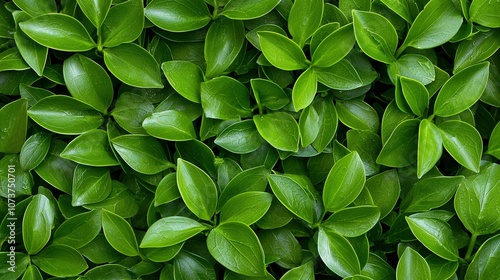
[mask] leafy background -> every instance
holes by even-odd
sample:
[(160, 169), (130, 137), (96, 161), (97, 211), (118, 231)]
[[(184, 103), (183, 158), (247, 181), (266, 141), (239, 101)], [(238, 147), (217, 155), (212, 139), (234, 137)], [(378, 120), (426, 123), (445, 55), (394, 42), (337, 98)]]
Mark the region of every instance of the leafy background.
[[(50, 278), (113, 279), (500, 279), (500, 111), (500, 53), (500, 2), (481, 0), (344, 0), (334, 1), (312, 0), (77, 0), (2, 0), (0, 7), (0, 162), (1, 228), (0, 279), (46, 279)], [(8, 218), (16, 217), (16, 273), (8, 271)], [(9, 165), (15, 165), (15, 212), (9, 211)]]

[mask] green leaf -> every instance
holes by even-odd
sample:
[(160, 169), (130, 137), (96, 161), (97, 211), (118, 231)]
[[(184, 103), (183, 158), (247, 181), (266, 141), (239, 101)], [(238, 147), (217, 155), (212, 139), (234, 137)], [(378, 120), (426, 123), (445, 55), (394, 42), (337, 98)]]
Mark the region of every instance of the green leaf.
[(364, 167), (366, 176), (370, 176), (378, 173), (380, 169), (380, 165), (376, 163), (376, 159), (382, 147), (381, 139), (377, 134), (371, 131), (365, 130), (356, 130), (352, 129), (347, 132), (347, 148), (351, 151), (357, 151), (360, 157), (363, 162)]
[(325, 265), (336, 274), (342, 277), (347, 277), (361, 273), (360, 263), (357, 254), (352, 246), (346, 238), (326, 228), (320, 227), (318, 238), (318, 251), (321, 258)]
[(347, 206), (354, 201), (357, 196), (361, 193), (366, 180), (363, 164), (357, 152), (354, 151), (348, 154), (348, 155), (337, 161), (330, 171), (326, 179), (323, 191), (323, 201), (326, 211), (335, 212)]
[(215, 212), (217, 205), (218, 195), (216, 186), (212, 179), (202, 170), (198, 167), (191, 163), (182, 159), (177, 159), (177, 184), (182, 198), (188, 208), (199, 218), (205, 220), (210, 221)]
[(109, 11), (102, 25), (102, 41), (98, 47), (101, 48), (101, 44), (104, 46), (109, 48), (117, 46), (124, 43), (129, 43), (135, 41), (140, 36), (143, 31), (144, 23), (144, 11), (143, 2), (140, 0), (130, 0), (113, 6)]
[(429, 105), (429, 94), (425, 86), (420, 82), (416, 80), (402, 76), (400, 79), (401, 83), (402, 92), (404, 96), (406, 101), (414, 114), (420, 117), (423, 117)]
[(131, 86), (143, 88), (163, 88), (160, 70), (156, 61), (150, 53), (141, 47), (135, 44), (130, 43), (128, 44), (124, 44), (111, 48), (106, 48), (104, 51), (104, 61), (110, 72), (121, 81)]
[(429, 266), (423, 257), (417, 252), (410, 247), (407, 247), (401, 256), (397, 266), (396, 273), (396, 280), (413, 279), (418, 280), (431, 279), (431, 272)]
[(417, 160), (418, 140), (419, 120), (415, 119), (407, 119), (398, 124), (383, 146), (383, 147), (376, 161), (379, 164), (391, 167), (404, 167), (413, 163)]
[(89, 270), (85, 273), (83, 277), (78, 277), (83, 280), (93, 279), (97, 278), (105, 280), (119, 279), (126, 280), (130, 280), (132, 279), (129, 272), (127, 268), (121, 265), (117, 264), (106, 264), (97, 266)]
[(80, 135), (72, 140), (61, 153), (61, 157), (75, 162), (80, 164), (99, 167), (104, 166), (114, 166), (119, 164), (111, 149), (106, 131), (99, 129), (91, 130)]
[(106, 113), (113, 100), (113, 96), (114, 92), (112, 83), (106, 71), (98, 64), (92, 60), (84, 56), (76, 54), (65, 60), (63, 66), (64, 79), (69, 91), (74, 98), (93, 107), (97, 110), (103, 113)]
[(163, 29), (174, 32), (185, 32), (199, 29), (207, 25), (211, 20), (210, 13), (207, 6), (203, 0), (186, 1), (180, 0), (154, 0), (148, 4), (145, 10), (145, 17), (157, 26)]
[(500, 186), (499, 182), (500, 178), (500, 167), (496, 164), (490, 164), (483, 167), (480, 173), (466, 178), (458, 188), (455, 197), (454, 204), (456, 212), (461, 221), (467, 229), (474, 234), (479, 235), (490, 234), (496, 232), (500, 227), (500, 221), (498, 211)]
[(221, 119), (225, 120), (251, 116), (250, 101), (248, 90), (241, 82), (230, 77), (224, 76), (207, 81), (201, 84), (201, 103), (203, 107), (205, 116), (209, 118)]
[(41, 251), (48, 242), (51, 235), (51, 230), (53, 226), (56, 213), (49, 199), (45, 195), (39, 194), (34, 196), (26, 209), (23, 217), (22, 238), (27, 252), (31, 255), (36, 254)]
[(369, 258), (361, 273), (374, 279), (395, 279), (396, 275), (395, 270), (384, 260), (379, 256), (373, 253), (369, 253)]
[(172, 87), (181, 95), (188, 100), (196, 103), (200, 103), (201, 101), (200, 97), (201, 93), (201, 89), (200, 85), (204, 80), (204, 75), (201, 69), (195, 64), (191, 62), (187, 61), (178, 60), (176, 61), (169, 61), (162, 63), (161, 67), (167, 79)]
[(354, 10), (353, 13), (353, 21), (355, 37), (361, 49), (370, 57), (376, 60), (389, 64), (396, 60), (394, 55), (398, 44), (398, 37), (395, 28), (388, 19), (383, 16), (373, 12), (360, 11)]
[(469, 66), (471, 66), (475, 64), (485, 60), (491, 56), (499, 49), (500, 45), (500, 34), (498, 29), (494, 29), (487, 32), (480, 32), (476, 34), (469, 40), (465, 40), (461, 41), (458, 47), (455, 55), (453, 73), (457, 73)]
[(376, 111), (367, 103), (362, 100), (358, 99), (353, 99), (351, 100), (338, 100), (336, 104), (337, 113), (339, 118), (342, 123), (351, 128), (361, 130), (369, 130), (377, 134), (380, 126), (380, 122)]
[(440, 257), (434, 254), (431, 254), (425, 258), (430, 268), (431, 272), (431, 280), (448, 279), (452, 277), (456, 272), (460, 264), (456, 261), (451, 262)]
[(106, 210), (102, 210), (102, 226), (104, 234), (107, 240), (112, 247), (119, 252), (127, 256), (136, 256), (139, 254), (139, 250), (135, 234), (130, 224), (123, 218), (112, 212)]
[(378, 221), (380, 216), (380, 212), (377, 206), (367, 206), (359, 206), (344, 208), (334, 213), (327, 219), (321, 223), (321, 227), (337, 233), (345, 237), (356, 237), (364, 234), (374, 227)]
[(312, 185), (312, 184), (308, 178), (297, 175), (286, 174), (282, 175), (272, 174), (268, 176), (269, 184), (273, 192), (281, 203), (291, 212), (303, 220), (310, 224), (312, 224), (318, 220), (321, 213), (316, 213), (315, 206), (318, 202), (319, 195)]
[(484, 242), (479, 249), (475, 255), (472, 261), (468, 267), (464, 279), (468, 280), (477, 279), (494, 279), (497, 272), (500, 268), (498, 260), (500, 257), (500, 235), (497, 234)]
[(81, 0), (77, 0), (78, 5), (86, 16), (92, 23), (96, 28), (100, 28), (110, 9), (111, 5), (113, 1), (111, 0), (93, 0), (89, 1)]
[(213, 178), (217, 177), (216, 176), (215, 155), (211, 148), (203, 142), (196, 140), (192, 140), (188, 141), (176, 142), (175, 147), (177, 152), (181, 158), (192, 163), (202, 169)]
[(443, 144), (445, 148), (456, 161), (466, 168), (474, 172), (479, 172), (481, 158), (483, 147), (482, 139), (478, 131), (471, 125), (465, 122), (457, 120), (452, 120), (442, 123), (439, 127), (443, 140)]
[(320, 122), (320, 128), (316, 139), (312, 142), (312, 146), (318, 151), (323, 151), (333, 139), (337, 130), (338, 124), (338, 118), (337, 111), (331, 99), (318, 98), (317, 100), (313, 102), (313, 106), (318, 114)]
[(75, 169), (74, 173), (72, 191), (72, 206), (79, 206), (99, 202), (108, 197), (111, 192), (112, 186), (110, 173), (108, 169), (96, 167), (90, 167), (82, 165), (78, 165)]
[(0, 153), (17, 153), (21, 151), (23, 144), (26, 139), (27, 129), (27, 100), (23, 98), (4, 105), (0, 110), (0, 119), (4, 120), (0, 124)]
[(472, 2), (469, 9), (470, 20), (475, 23), (477, 23), (486, 27), (495, 28), (500, 27), (500, 19), (498, 15), (495, 11), (499, 9), (499, 2), (493, 2), (481, 0), (477, 0)]
[(33, 265), (29, 265), (25, 272), (24, 272), (22, 280), (39, 280), (37, 279), (43, 280), (43, 278), (37, 266)]
[(217, 279), (216, 276), (216, 272), (214, 268), (210, 262), (204, 258), (196, 254), (188, 252), (182, 251), (175, 257), (173, 267), (174, 271), (174, 275), (175, 279), (184, 280), (194, 279), (213, 280)]
[(231, 152), (238, 154), (244, 154), (252, 152), (256, 150), (267, 142), (260, 136), (254, 123), (252, 120), (243, 120), (230, 125), (223, 130), (217, 137), (214, 141), (215, 144)]
[(292, 6), (288, 18), (288, 29), (294, 40), (300, 46), (304, 46), (306, 41), (316, 30), (320, 26), (322, 17), (323, 17), (324, 5), (323, 1), (319, 0), (296, 0)]
[(463, 176), (451, 176), (447, 177), (443, 176), (437, 177), (430, 177), (417, 181), (405, 196), (402, 201), (400, 207), (401, 210), (407, 213), (428, 211), (432, 209), (437, 208), (447, 203), (454, 195), (459, 185), (463, 180)]
[(123, 135), (112, 139), (111, 142), (113, 147), (120, 156), (131, 168), (140, 173), (152, 175), (160, 172), (174, 166), (173, 164), (166, 160), (165, 152), (162, 146), (155, 138), (144, 135), (135, 135), (131, 134), (129, 135)]
[(414, 18), (412, 16), (410, 10), (410, 6), (414, 4), (415, 3), (408, 3), (407, 1), (395, 0), (382, 0), (381, 2), (391, 10), (401, 17), (402, 18), (409, 23), (412, 23)]
[(50, 13), (56, 13), (57, 9), (56, 2), (52, 0), (41, 1), (19, 0), (14, 0), (15, 5), (33, 17)]
[(500, 122), (498, 123), (497, 123), (492, 132), (490, 138), (488, 148), (486, 153), (492, 155), (498, 159), (500, 159)]
[(379, 207), (380, 213), (380, 219), (382, 219), (388, 215), (393, 209), (395, 205), (399, 198), (400, 190), (400, 184), (397, 172), (393, 169), (392, 169), (373, 176), (367, 179), (365, 185), (371, 196), (375, 206)]
[(90, 50), (96, 46), (95, 43), (83, 25), (79, 21), (72, 17), (64, 14), (58, 14), (53, 13), (49, 14), (41, 15), (26, 21), (24, 21), (18, 24), (22, 31), (39, 44), (52, 49), (71, 52), (80, 52)]
[(180, 111), (172, 110), (166, 110), (158, 113), (154, 113), (144, 120), (142, 125), (148, 134), (157, 138), (172, 141), (185, 141), (197, 138), (196, 137), (196, 133), (193, 124), (187, 115)]
[(288, 96), (282, 88), (277, 84), (270, 80), (257, 78), (255, 79), (251, 79), (250, 82), (253, 92), (255, 98), (258, 104), (262, 107), (266, 107), (272, 110), (278, 110), (282, 108), (288, 104), (290, 100)]
[(125, 130), (130, 133), (146, 134), (145, 130), (142, 126), (144, 119), (150, 115), (154, 110), (154, 105), (148, 100), (146, 98), (136, 94), (128, 92), (123, 92), (117, 99), (113, 110), (111, 114), (116, 122)]
[(315, 106), (307, 106), (302, 112), (299, 119), (299, 124), (301, 143), (302, 147), (306, 147), (313, 143), (316, 138), (317, 138), (319, 133), (321, 129), (321, 121), (319, 115), (314, 107)]
[(98, 235), (101, 230), (101, 215), (99, 211), (94, 210), (89, 212), (78, 214), (64, 221), (57, 229), (54, 234), (54, 244), (63, 244), (78, 249), (88, 244)]
[(221, 209), (220, 214), (220, 221), (221, 223), (234, 221), (243, 223), (249, 225), (253, 224), (259, 220), (267, 212), (271, 205), (272, 199), (272, 195), (266, 192), (259, 192), (253, 191), (251, 192), (245, 192), (235, 196), (228, 200)]
[(427, 85), (434, 81), (436, 77), (436, 72), (434, 64), (425, 56), (418, 54), (405, 54), (389, 65), (387, 69), (390, 78), (393, 84), (397, 84), (396, 83), (398, 76), (402, 76), (413, 79), (425, 85)]
[(459, 256), (457, 246), (456, 246), (451, 226), (446, 222), (438, 219), (426, 218), (417, 218), (412, 216), (406, 217), (406, 219), (412, 232), (419, 241), (426, 247), (434, 253), (439, 256), (450, 261), (457, 261)]
[(80, 134), (99, 127), (103, 121), (103, 117), (100, 113), (90, 106), (79, 101), (71, 97), (63, 95), (55, 95), (44, 98), (38, 102), (27, 111), (30, 118), (44, 128), (59, 134), (64, 134), (71, 135)]
[(226, 186), (221, 193), (219, 199), (219, 209), (229, 200), (237, 195), (242, 193), (256, 191), (261, 192), (265, 191), (268, 182), (267, 177), (269, 173), (265, 166), (259, 166), (247, 169), (237, 174)]
[(266, 271), (264, 261), (264, 252), (260, 243), (257, 237), (251, 228), (242, 223), (236, 222), (227, 222), (220, 225), (212, 230), (207, 238), (207, 246), (210, 253), (218, 262), (228, 269), (240, 274), (248, 276), (264, 276)]
[[(264, 115), (254, 115), (253, 120), (259, 133), (270, 145), (279, 150), (286, 151), (297, 152), (298, 150), (300, 134), (298, 124), (291, 114), (283, 112), (274, 112)], [(282, 135), (287, 135), (287, 137), (282, 137)]]
[(122, 183), (112, 180), (113, 188), (109, 196), (104, 200), (98, 203), (93, 204), (85, 205), (85, 208), (92, 209), (104, 209), (112, 212), (124, 218), (128, 218), (132, 217), (137, 214), (139, 209), (138, 202), (136, 201), (137, 197)]
[(399, 52), (408, 46), (420, 49), (426, 49), (435, 47), (443, 44), (451, 39), (457, 32), (462, 24), (463, 18), (460, 10), (456, 8), (454, 4), (449, 0), (432, 0), (427, 3), (422, 11), (418, 14), (410, 28), (403, 44), (398, 51)]
[(300, 266), (294, 268), (285, 273), (280, 279), (281, 280), (307, 280), (314, 279), (314, 268), (313, 263), (310, 261)]
[[(349, 24), (334, 31), (323, 39), (314, 50), (312, 56), (312, 65), (319, 67), (329, 67), (340, 61), (342, 59), (351, 51), (353, 47), (355, 42), (355, 38), (353, 30), (353, 25)], [(335, 44), (335, 48), (330, 47)]]
[(51, 134), (43, 132), (39, 132), (34, 134), (24, 142), (20, 152), (19, 159), (21, 168), (25, 170), (31, 170), (35, 168), (43, 161), (47, 154), (49, 150), (51, 142), (52, 136)]
[(284, 35), (275, 32), (267, 31), (260, 31), (258, 34), (261, 48), (265, 57), (271, 64), (277, 68), (288, 71), (304, 69), (308, 68), (308, 60), (299, 45)]
[(58, 245), (50, 245), (43, 250), (37, 255), (31, 257), (32, 262), (44, 272), (50, 275), (58, 277), (73, 277), (78, 275), (87, 269), (88, 265), (82, 255), (77, 250), (65, 245), (60, 244)]
[(418, 136), (417, 164), (417, 175), (419, 179), (432, 169), (441, 157), (443, 148), (442, 142), (443, 143), (442, 137), (439, 128), (435, 124), (424, 118), (420, 123), (419, 127)]
[(263, 16), (268, 13), (272, 10), (279, 4), (280, 0), (230, 0), (225, 4), (223, 9), (220, 14), (234, 20), (248, 20), (258, 18)]
[(24, 84), (19, 84), (20, 96), (28, 100), (28, 108), (29, 108), (45, 97), (46, 97), (50, 96), (55, 94), (45, 89), (34, 87), (28, 86)]
[(177, 186), (176, 177), (176, 173), (170, 173), (164, 176), (160, 182), (159, 182), (155, 192), (154, 207), (171, 202), (181, 197)]
[(204, 54), (206, 61), (206, 73), (207, 77), (216, 77), (222, 74), (236, 59), (245, 42), (245, 33), (243, 21), (232, 20), (224, 17), (220, 17), (216, 20), (215, 20), (209, 28), (206, 36), (204, 50)]
[(35, 71), (38, 76), (42, 76), (44, 71), (48, 55), (48, 48), (43, 46), (39, 44), (34, 41), (18, 28), (14, 34), (14, 39), (17, 46), (22, 57), (27, 64)]
[(15, 48), (10, 48), (0, 53), (0, 71), (6, 71), (13, 70), (18, 71), (25, 70), (30, 68), (23, 59), (17, 47), (13, 47)]
[(69, 160), (64, 159), (60, 157), (60, 153), (64, 150), (66, 143), (59, 140), (54, 139), (51, 144), (51, 146), (47, 155), (45, 158), (34, 170), (41, 178), (51, 185), (60, 190), (66, 193), (70, 194), (71, 192), (72, 183), (74, 171), (76, 164)]
[(292, 99), (295, 110), (298, 111), (307, 107), (311, 104), (316, 94), (317, 90), (317, 82), (316, 75), (311, 67), (309, 68), (301, 74), (295, 83), (293, 87), (292, 95)]
[(192, 219), (186, 217), (176, 216), (170, 216), (161, 219), (152, 224), (148, 229), (140, 245), (141, 248), (161, 248), (175, 245), (188, 239), (207, 229), (207, 227)]
[(453, 76), (444, 84), (437, 96), (434, 108), (434, 114), (443, 117), (447, 117), (455, 115), (467, 109), (477, 102), (485, 90), (488, 80), (489, 66), (489, 62), (484, 62), (466, 68)]
[(278, 228), (276, 229), (259, 231), (258, 236), (264, 250), (266, 258), (266, 262), (270, 262), (271, 260), (281, 267), (290, 269), (301, 264), (302, 258), (302, 252), (300, 244), (296, 237), (295, 237), (291, 231), (285, 228)]
[(169, 247), (159, 248), (150, 248), (144, 249), (146, 257), (150, 260), (152, 261), (159, 262), (165, 262), (169, 261), (175, 257), (180, 251), (185, 243), (179, 243), (177, 244)]

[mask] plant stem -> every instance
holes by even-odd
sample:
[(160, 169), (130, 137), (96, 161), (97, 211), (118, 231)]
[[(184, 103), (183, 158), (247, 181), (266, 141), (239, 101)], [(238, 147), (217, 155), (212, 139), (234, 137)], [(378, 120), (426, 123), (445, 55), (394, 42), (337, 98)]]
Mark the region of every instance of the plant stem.
[(469, 260), (469, 259), (471, 256), (478, 234), (477, 236), (477, 233), (473, 233), (471, 238), (469, 244), (465, 257), (465, 260)]
[(97, 48), (99, 52), (102, 52), (103, 48), (102, 43), (101, 26), (100, 25), (97, 29), (98, 44)]

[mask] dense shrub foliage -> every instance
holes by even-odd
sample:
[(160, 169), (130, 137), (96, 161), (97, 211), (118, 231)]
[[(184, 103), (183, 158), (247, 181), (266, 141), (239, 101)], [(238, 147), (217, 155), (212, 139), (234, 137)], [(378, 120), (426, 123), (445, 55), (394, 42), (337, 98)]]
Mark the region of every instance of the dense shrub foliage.
[(0, 197), (1, 228), (0, 279), (257, 279), (307, 280), (312, 279), (426, 279), (500, 279), (500, 52), (500, 2), (487, 0), (192, 0), (4, 0), (0, 4)]

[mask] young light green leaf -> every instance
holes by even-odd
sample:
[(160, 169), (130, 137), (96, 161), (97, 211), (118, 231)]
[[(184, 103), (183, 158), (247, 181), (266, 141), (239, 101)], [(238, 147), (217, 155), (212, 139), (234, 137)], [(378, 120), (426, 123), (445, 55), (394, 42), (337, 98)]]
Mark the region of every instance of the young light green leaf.
[(63, 68), (64, 80), (67, 87), (72, 96), (76, 99), (93, 107), (97, 110), (103, 113), (106, 113), (113, 100), (114, 94), (113, 85), (109, 76), (105, 70), (98, 64), (92, 60), (82, 55), (76, 54), (64, 61)]
[(320, 227), (318, 238), (318, 251), (321, 258), (328, 268), (341, 277), (348, 277), (353, 275), (360, 274), (361, 270), (359, 260), (355, 250), (346, 238), (326, 228)]
[(161, 67), (167, 79), (174, 89), (181, 95), (185, 98), (193, 102), (197, 103), (201, 103), (200, 96), (201, 92), (200, 85), (204, 80), (204, 75), (201, 69), (197, 65), (193, 63), (188, 61), (179, 60), (177, 61), (169, 61), (162, 63)]
[(155, 207), (164, 204), (171, 202), (181, 197), (177, 186), (176, 177), (176, 173), (174, 172), (166, 175), (162, 179), (158, 184), (155, 194), (154, 205)]
[(82, 255), (75, 249), (66, 245), (59, 244), (55, 245), (51, 245), (47, 247), (35, 256), (32, 256), (31, 261), (41, 270), (49, 275), (63, 278), (68, 277), (75, 277), (87, 269), (88, 265)]
[(409, 30), (404, 42), (398, 51), (400, 53), (408, 46), (420, 49), (426, 49), (435, 47), (443, 44), (451, 39), (458, 31), (462, 23), (463, 19), (461, 11), (449, 0), (433, 0), (428, 2), (424, 8), (415, 19)]
[(128, 1), (114, 5), (109, 11), (102, 25), (101, 41), (98, 48), (102, 48), (104, 46), (109, 48), (117, 46), (121, 44), (133, 42), (140, 36), (143, 31), (144, 25), (144, 11), (143, 2), (140, 0), (128, 0)]
[(99, 129), (91, 130), (80, 135), (72, 140), (61, 153), (61, 157), (84, 165), (100, 167), (101, 166), (114, 166), (119, 164), (111, 148), (106, 131)]
[(302, 112), (299, 119), (299, 124), (301, 143), (302, 147), (306, 147), (313, 143), (316, 138), (317, 138), (321, 128), (321, 121), (319, 115), (314, 107), (315, 106), (307, 106)]
[(309, 280), (314, 279), (314, 267), (313, 263), (310, 261), (300, 266), (294, 268), (285, 273), (280, 279), (281, 280)]
[(146, 50), (135, 44), (130, 43), (104, 49), (104, 61), (110, 72), (121, 81), (131, 86), (143, 88), (163, 88), (160, 70), (154, 57)]
[(327, 219), (321, 223), (321, 227), (337, 233), (345, 237), (357, 237), (367, 232), (373, 228), (378, 221), (380, 216), (380, 212), (377, 206), (367, 206), (359, 206), (344, 208), (334, 213)]
[(97, 46), (83, 25), (73, 17), (63, 14), (50, 13), (50, 14), (41, 15), (26, 21), (19, 23), (20, 29), (32, 39), (41, 45), (58, 50), (72, 52), (80, 52), (89, 50)]
[(125, 219), (114, 213), (103, 209), (102, 214), (102, 226), (104, 234), (107, 240), (112, 247), (119, 252), (127, 256), (136, 256), (139, 254), (139, 250), (136, 237), (134, 232), (131, 226)]
[(366, 180), (363, 164), (357, 152), (350, 152), (348, 155), (337, 161), (330, 171), (326, 179), (323, 191), (323, 201), (326, 211), (335, 212), (347, 206), (354, 201), (356, 197), (360, 194)]
[(271, 64), (277, 68), (288, 71), (304, 69), (308, 68), (308, 60), (299, 45), (287, 37), (278, 33), (269, 31), (260, 31), (258, 34), (262, 51), (265, 57)]
[(251, 116), (250, 101), (248, 90), (241, 82), (230, 77), (224, 76), (207, 81), (201, 84), (201, 103), (206, 117), (225, 120)]
[(473, 260), (468, 267), (465, 276), (464, 280), (483, 279), (493, 279), (500, 268), (499, 262), (498, 261), (500, 257), (500, 235), (497, 234), (484, 242), (474, 256)]
[(113, 1), (111, 0), (93, 0), (89, 1), (81, 0), (77, 0), (78, 5), (82, 11), (86, 16), (92, 23), (96, 28), (100, 28), (110, 9), (111, 5)]
[(220, 17), (216, 20), (215, 20), (208, 30), (205, 41), (204, 52), (206, 63), (206, 73), (207, 77), (216, 77), (222, 74), (236, 59), (245, 42), (245, 31), (243, 21), (232, 20), (224, 17)]
[(79, 206), (99, 202), (108, 197), (111, 192), (112, 186), (110, 173), (108, 169), (95, 167), (90, 167), (82, 165), (78, 165), (75, 169), (74, 173), (72, 191), (72, 206)]
[(0, 125), (0, 152), (5, 153), (17, 153), (21, 151), (24, 141), (25, 143), (27, 132), (27, 100), (23, 98), (12, 102), (11, 102), (3, 106), (0, 110), (0, 119), (4, 120)]
[(264, 252), (258, 238), (250, 227), (242, 223), (236, 222), (228, 222), (220, 225), (211, 231), (207, 238), (207, 246), (210, 253), (217, 261), (225, 267), (237, 273), (248, 276), (264, 276), (266, 272), (264, 261)]
[(217, 205), (218, 195), (216, 186), (212, 179), (202, 170), (198, 167), (191, 163), (182, 159), (177, 159), (177, 184), (182, 198), (186, 204), (186, 205), (195, 215), (204, 220), (210, 221), (215, 212)]
[(103, 121), (103, 117), (100, 113), (90, 106), (71, 97), (63, 95), (55, 95), (44, 98), (38, 102), (27, 111), (31, 119), (46, 129), (61, 134), (66, 134), (71, 135), (80, 134), (99, 127)]
[[(342, 59), (351, 51), (354, 45), (356, 39), (355, 38), (353, 30), (353, 25), (349, 24), (334, 31), (329, 35), (323, 39), (313, 51), (312, 60), (312, 65), (319, 67), (329, 67), (340, 61)], [(335, 48), (332, 48), (332, 44), (336, 46)]]
[(419, 120), (415, 119), (407, 119), (398, 124), (383, 146), (382, 150), (377, 158), (376, 163), (392, 167), (404, 167), (413, 163), (417, 160), (418, 140)]
[(406, 217), (406, 219), (412, 232), (419, 241), (426, 247), (434, 253), (439, 256), (450, 261), (457, 261), (459, 256), (457, 247), (455, 243), (453, 232), (450, 225), (446, 222), (438, 219), (424, 218), (418, 218), (413, 216)]
[(142, 124), (147, 133), (157, 138), (172, 141), (185, 141), (197, 138), (196, 137), (196, 133), (193, 124), (187, 115), (180, 111), (172, 110), (166, 110), (158, 113), (154, 113), (145, 119)]
[(238, 154), (244, 154), (252, 152), (256, 150), (267, 142), (260, 136), (254, 123), (252, 120), (243, 120), (230, 125), (223, 130), (217, 137), (214, 141), (214, 143), (223, 148), (231, 152)]
[(148, 229), (140, 245), (141, 248), (160, 248), (172, 246), (182, 242), (192, 237), (206, 229), (207, 227), (192, 219), (186, 217), (176, 216), (170, 216), (161, 219), (152, 224)]
[(131, 168), (140, 173), (152, 175), (172, 167), (174, 165), (166, 159), (165, 151), (159, 142), (155, 138), (144, 135), (139, 135), (129, 134), (116, 137), (111, 140), (112, 146), (120, 156)]
[(256, 191), (261, 192), (265, 191), (268, 182), (267, 177), (269, 170), (264, 166), (259, 166), (247, 169), (237, 174), (226, 186), (221, 193), (219, 200), (219, 209), (230, 199), (241, 193)]
[(436, 72), (434, 64), (425, 56), (418, 54), (405, 54), (389, 65), (387, 69), (390, 78), (393, 84), (397, 84), (396, 83), (398, 76), (402, 76), (413, 79), (425, 85), (427, 85), (434, 81), (436, 76)]
[(425, 113), (429, 105), (429, 95), (428, 91), (424, 85), (420, 82), (416, 80), (402, 76), (400, 79), (402, 92), (406, 101), (414, 114), (420, 117), (424, 116)]
[(443, 142), (441, 134), (439, 128), (433, 123), (426, 119), (423, 119), (420, 123), (419, 127), (418, 136), (417, 164), (417, 175), (419, 179), (432, 169), (441, 157), (443, 148), (442, 142)]
[(288, 29), (294, 40), (299, 46), (303, 47), (306, 41), (316, 30), (320, 26), (322, 17), (323, 17), (324, 5), (323, 1), (319, 0), (298, 0), (294, 1), (293, 5), (290, 10), (288, 18)]
[[(409, 23), (412, 23), (414, 18), (412, 16), (410, 10), (411, 12), (410, 6), (414, 3), (408, 3), (407, 1), (397, 0), (381, 0), (381, 2), (391, 10), (397, 14), (402, 18)], [(415, 5), (413, 6), (416, 6), (416, 2)]]
[(481, 0), (477, 0), (472, 2), (469, 9), (470, 20), (475, 23), (477, 23), (486, 27), (495, 28), (500, 27), (500, 17), (496, 12), (500, 7), (498, 2)]
[(295, 83), (293, 87), (292, 95), (292, 99), (295, 110), (298, 111), (303, 109), (309, 106), (312, 102), (316, 94), (317, 88), (317, 82), (316, 75), (311, 67), (309, 68), (301, 74)]
[(54, 208), (49, 199), (45, 195), (39, 194), (34, 196), (25, 211), (22, 222), (23, 225), (22, 230), (22, 234), (23, 242), (27, 252), (30, 254), (36, 254), (42, 250), (49, 241), (51, 234), (51, 230), (53, 226), (56, 213)]
[(70, 246), (76, 249), (78, 249), (88, 244), (98, 235), (101, 230), (101, 215), (99, 211), (93, 210), (93, 211), (81, 213), (74, 216), (64, 221), (57, 229), (54, 234), (54, 244), (62, 244)]
[(398, 44), (398, 37), (395, 28), (388, 19), (381, 15), (373, 12), (360, 11), (354, 10), (353, 13), (353, 21), (355, 37), (360, 47), (367, 55), (376, 60), (389, 64), (396, 60), (394, 54)]
[(245, 192), (235, 196), (228, 200), (221, 209), (220, 214), (220, 221), (221, 223), (234, 221), (243, 223), (249, 225), (253, 224), (265, 215), (271, 205), (272, 199), (272, 195), (266, 192), (260, 192), (253, 191), (249, 192)]
[(148, 4), (145, 10), (145, 17), (157, 26), (165, 30), (176, 32), (185, 32), (199, 29), (207, 25), (211, 21), (210, 13), (207, 6), (203, 0), (186, 1), (180, 0), (154, 0)]
[[(290, 114), (283, 112), (275, 112), (264, 115), (254, 115), (253, 120), (259, 133), (269, 144), (279, 150), (286, 151), (297, 152), (298, 150), (300, 134), (298, 125), (295, 119)], [(287, 135), (287, 137), (281, 137), (281, 135)]]
[(317, 98), (313, 103), (314, 108), (318, 114), (320, 122), (318, 135), (311, 145), (318, 151), (323, 151), (333, 139), (335, 135), (338, 125), (338, 118), (337, 111), (333, 103), (332, 99), (324, 98)]
[(500, 159), (500, 122), (498, 123), (497, 123), (492, 132), (490, 138), (488, 148), (486, 153), (492, 155), (498, 159)]
[(229, 0), (226, 4), (220, 14), (234, 20), (248, 20), (258, 18), (263, 16), (268, 13), (272, 10), (278, 5), (280, 1), (278, 0)]
[(396, 273), (396, 280), (402, 280), (409, 279), (422, 280), (431, 279), (431, 273), (430, 268), (426, 261), (420, 254), (410, 247), (407, 247), (401, 256), (397, 266)]
[(369, 130), (377, 134), (380, 126), (380, 121), (377, 112), (367, 103), (360, 99), (353, 99), (351, 100), (338, 100), (336, 104), (337, 113), (339, 118), (342, 123), (351, 128), (361, 130)]
[(481, 158), (483, 147), (482, 139), (475, 127), (465, 122), (457, 120), (452, 120), (442, 123), (439, 127), (441, 133), (444, 147), (456, 161), (466, 168), (474, 172), (479, 172)]

